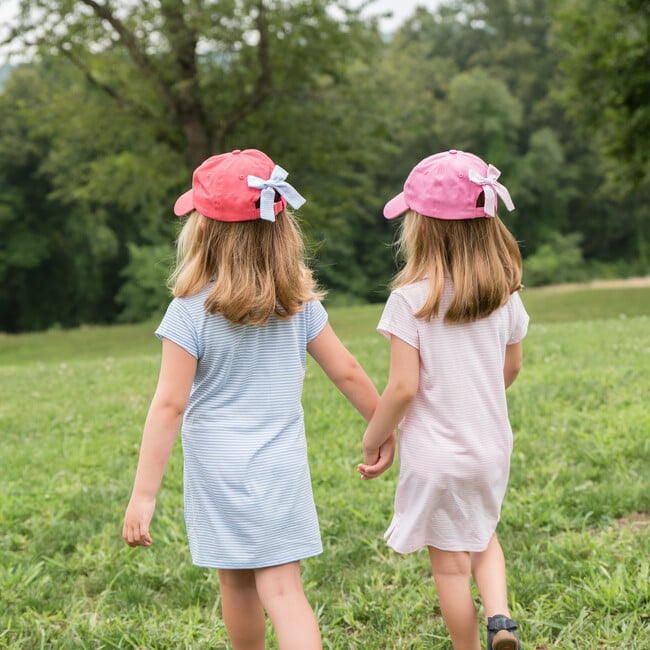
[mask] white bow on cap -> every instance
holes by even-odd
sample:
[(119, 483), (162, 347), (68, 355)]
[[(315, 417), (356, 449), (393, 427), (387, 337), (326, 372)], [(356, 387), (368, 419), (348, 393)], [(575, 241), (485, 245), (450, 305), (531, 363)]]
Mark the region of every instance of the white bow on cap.
[(506, 187), (497, 181), (501, 173), (500, 170), (489, 163), (486, 177), (482, 177), (472, 169), (469, 170), (469, 180), (483, 187), (485, 198), (485, 213), (493, 217), (496, 215), (497, 200), (497, 195), (501, 197), (507, 209), (511, 212), (514, 208), (514, 204)]
[(294, 187), (285, 181), (289, 173), (278, 165), (275, 165), (270, 178), (265, 180), (253, 175), (248, 175), (248, 186), (254, 188), (262, 190), (260, 200), (260, 217), (265, 220), (275, 222), (275, 214), (273, 206), (275, 199), (275, 191), (285, 198), (290, 205), (297, 210), (300, 207), (306, 202), (305, 198), (300, 195)]

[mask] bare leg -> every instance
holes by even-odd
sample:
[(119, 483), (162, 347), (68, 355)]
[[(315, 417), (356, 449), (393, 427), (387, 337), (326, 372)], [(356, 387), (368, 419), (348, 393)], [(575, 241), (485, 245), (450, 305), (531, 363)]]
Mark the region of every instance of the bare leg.
[(444, 551), (433, 547), (428, 547), (431, 564), (443, 618), (450, 635), (454, 650), (480, 650), (480, 641), (476, 609), (472, 598), (470, 585), (471, 562), (469, 553)]
[(471, 563), (472, 573), (480, 594), (484, 606), (486, 618), (501, 614), (510, 617), (507, 601), (506, 570), (504, 555), (495, 532), (485, 551), (471, 554)]
[(250, 569), (237, 570), (225, 569), (219, 569), (218, 572), (222, 602), (222, 612), (226, 628), (234, 650), (265, 650), (265, 617), (263, 607), (257, 592), (254, 570)]
[(280, 650), (322, 650), (320, 631), (316, 617), (304, 593), (301, 578), (299, 561), (287, 564), (255, 570), (255, 578), (260, 599), (273, 624)]

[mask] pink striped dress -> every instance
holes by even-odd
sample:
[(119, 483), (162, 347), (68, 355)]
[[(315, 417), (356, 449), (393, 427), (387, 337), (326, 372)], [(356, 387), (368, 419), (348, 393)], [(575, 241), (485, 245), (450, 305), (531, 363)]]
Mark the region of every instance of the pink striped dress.
[[(508, 413), (503, 375), (506, 346), (521, 341), (526, 333), (529, 319), (518, 293), (513, 294), (507, 304), (486, 318), (467, 324), (447, 324), (439, 317), (428, 322), (413, 317), (425, 300), (428, 290), (427, 279), (395, 290), (389, 297), (377, 329), (387, 337), (396, 336), (420, 351), (419, 391), (399, 427), (400, 472), (395, 498), (393, 519), (385, 535), (389, 545), (399, 553), (410, 553), (428, 545), (442, 550), (479, 552), (485, 550), (497, 525), (508, 480), (513, 439)], [(439, 313), (444, 314), (452, 295), (452, 286), (448, 281)]]

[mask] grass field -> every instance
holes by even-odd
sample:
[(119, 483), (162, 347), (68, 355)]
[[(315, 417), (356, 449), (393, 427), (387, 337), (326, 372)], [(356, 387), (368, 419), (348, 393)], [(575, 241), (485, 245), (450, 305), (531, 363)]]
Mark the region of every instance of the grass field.
[[(191, 566), (182, 515), (181, 452), (177, 445), (160, 492), (151, 549), (129, 549), (120, 539), (121, 523), (135, 469), (142, 423), (156, 382), (160, 349), (151, 324), (0, 337), (0, 647), (13, 650), (118, 648), (163, 650), (229, 648), (219, 611), (218, 587), (214, 572)], [(526, 290), (523, 297), (533, 320), (525, 344), (524, 370), (508, 394), (515, 439), (511, 479), (498, 531), (508, 561), (511, 607), (527, 650), (622, 648), (648, 650), (650, 642), (650, 288), (562, 291)], [(364, 422), (310, 362), (305, 386), (304, 403), (314, 488), (325, 551), (302, 565), (306, 589), (320, 619), (326, 649), (420, 650), (450, 648), (439, 613), (426, 552), (401, 557), (386, 547), (382, 535), (390, 519), (397, 467), (376, 481), (362, 482), (356, 473)], [(374, 330), (381, 306), (331, 310), (335, 328), (381, 389), (386, 381), (388, 344)], [(270, 629), (268, 648), (277, 647)]]

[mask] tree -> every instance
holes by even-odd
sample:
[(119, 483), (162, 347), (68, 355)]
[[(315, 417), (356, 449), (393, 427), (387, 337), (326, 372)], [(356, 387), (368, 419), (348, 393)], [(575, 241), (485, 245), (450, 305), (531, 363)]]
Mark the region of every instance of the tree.
[[(127, 114), (130, 119), (155, 123), (157, 141), (185, 153), (189, 166), (194, 167), (213, 153), (224, 151), (229, 136), (243, 120), (259, 111), (273, 97), (296, 94), (312, 86), (321, 76), (335, 73), (339, 63), (354, 49), (355, 36), (363, 29), (356, 13), (339, 0), (298, 0), (294, 2), (267, 0), (213, 0), (205, 2), (176, 0), (145, 0), (113, 2), (106, 0), (20, 0), (23, 18), (14, 31), (14, 38), (36, 43), (42, 55), (65, 57), (84, 74), (87, 81), (111, 98), (117, 111)], [(333, 17), (332, 7), (336, 7), (343, 20)]]
[[(62, 285), (76, 287), (93, 276), (101, 283), (92, 296), (83, 292), (74, 302), (76, 308), (65, 314), (59, 305), (56, 316), (23, 319), (21, 328), (43, 327), (54, 321), (69, 326), (87, 320), (114, 320), (121, 304), (124, 318), (142, 316), (133, 300), (152, 306), (159, 295), (151, 287), (156, 272), (164, 282), (158, 251), (173, 240), (175, 220), (170, 217), (174, 197), (188, 186), (194, 159), (232, 148), (260, 147), (291, 171), (292, 179), (309, 198), (306, 228), (319, 249), (319, 275), (329, 288), (356, 296), (378, 296), (364, 273), (369, 244), (357, 217), (375, 213), (379, 199), (367, 174), (372, 157), (381, 153), (381, 143), (372, 137), (379, 119), (373, 112), (372, 83), (365, 62), (382, 43), (375, 25), (362, 24), (351, 10), (334, 19), (329, 11), (338, 2), (212, 2), (200, 6), (175, 0), (114, 4), (89, 1), (40, 0), (24, 4), (25, 12), (20, 29), (23, 39), (31, 35), (38, 40), (40, 64), (28, 66), (42, 92), (32, 98), (30, 112), (11, 115), (20, 125), (26, 142), (46, 134), (38, 166), (24, 172), (27, 179), (37, 173), (48, 180), (48, 190), (40, 199), (57, 213), (78, 215), (69, 225), (88, 238), (111, 242), (111, 248), (86, 247), (66, 273), (75, 273), (87, 253), (105, 251), (95, 259), (92, 273), (82, 272), (80, 278), (69, 277)], [(40, 8), (43, 25), (58, 24), (58, 29), (31, 32), (30, 10)], [(189, 55), (188, 42), (178, 35), (184, 30), (194, 31), (192, 63), (184, 68), (179, 64)], [(6, 109), (16, 106), (16, 85), (5, 88)], [(191, 84), (187, 77), (189, 67), (196, 73)], [(365, 118), (357, 109), (366, 100)]]
[[(526, 154), (518, 160), (513, 176), (512, 188), (516, 201), (516, 210), (512, 216), (504, 215), (505, 219), (511, 226), (526, 255), (530, 254), (548, 243), (552, 249), (557, 242), (558, 233), (568, 233), (571, 222), (569, 208), (571, 201), (583, 199), (579, 190), (574, 167), (567, 162), (564, 150), (556, 132), (550, 128), (545, 128), (531, 134)], [(582, 238), (578, 238), (573, 244), (577, 246)]]
[(605, 156), (612, 158), (620, 168), (619, 179), (627, 189), (632, 185), (639, 187), (650, 182), (650, 16), (647, 0), (573, 0), (562, 2), (556, 17), (554, 32), (564, 56), (560, 66), (564, 76), (562, 98), (570, 115), (581, 128), (584, 136), (594, 140)]
[(522, 125), (522, 110), (520, 102), (512, 96), (505, 84), (480, 68), (475, 68), (469, 71), (458, 74), (450, 82), (449, 93), (439, 112), (437, 124), (437, 130), (447, 149), (451, 148), (469, 150), (498, 166), (510, 165), (516, 154), (519, 131)]
[(0, 98), (0, 122), (4, 125), (0, 134), (0, 272), (0, 328), (9, 331), (43, 328), (55, 323), (66, 325), (97, 319), (105, 310), (104, 272), (106, 262), (117, 254), (118, 243), (112, 231), (106, 224), (106, 213), (84, 211), (67, 192), (57, 191), (55, 180), (48, 170), (48, 161), (55, 140), (49, 124), (42, 119), (44, 112), (56, 110), (53, 88), (34, 68), (24, 67), (14, 72)]
[[(375, 22), (363, 22), (344, 0), (19, 0), (23, 11), (12, 38), (32, 45), (33, 61), (15, 70), (0, 95), (0, 329), (14, 330), (139, 319), (163, 306), (166, 265), (178, 224), (170, 211), (175, 197), (189, 186), (192, 168), (207, 156), (231, 149), (261, 148), (290, 172), (290, 180), (309, 200), (298, 215), (311, 242), (318, 276), (335, 301), (383, 300), (395, 266), (389, 246), (396, 224), (382, 219), (383, 202), (401, 190), (408, 171), (423, 157), (450, 147), (472, 150), (500, 168), (518, 209), (502, 216), (524, 244), (524, 255), (561, 250), (564, 236), (590, 265), (595, 260), (615, 264), (623, 256), (644, 273), (650, 249), (647, 183), (631, 193), (628, 182), (647, 159), (647, 69), (636, 64), (647, 54), (643, 17), (629, 26), (631, 11), (642, 11), (639, 0), (612, 0), (631, 10), (620, 17), (609, 15), (606, 0), (450, 0), (431, 12), (421, 8), (390, 38), (382, 37)], [(580, 56), (589, 56), (603, 15), (622, 29), (610, 54), (594, 52), (595, 72), (629, 77), (629, 88), (604, 89), (599, 108), (577, 84), (573, 91), (571, 74), (582, 73)], [(558, 94), (558, 60), (566, 56), (563, 94)], [(587, 22), (582, 12), (592, 8), (599, 20)], [(635, 127), (636, 133), (627, 156), (623, 150)], [(588, 91), (591, 77), (577, 78)], [(553, 11), (562, 4), (551, 32)]]

